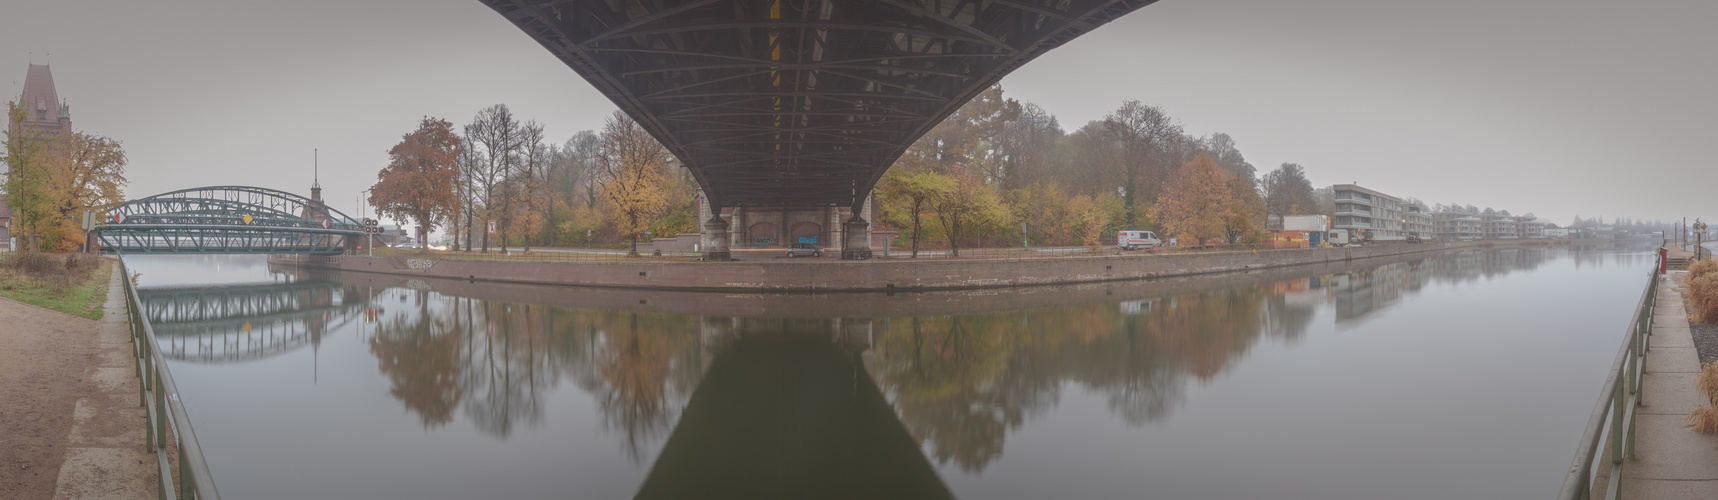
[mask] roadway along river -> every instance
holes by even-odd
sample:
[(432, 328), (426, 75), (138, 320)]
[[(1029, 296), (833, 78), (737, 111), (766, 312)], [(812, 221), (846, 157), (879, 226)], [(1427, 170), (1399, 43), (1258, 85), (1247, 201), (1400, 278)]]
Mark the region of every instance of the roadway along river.
[(918, 294), (754, 295), (602, 290), (409, 280), (380, 275), (311, 273), (269, 267), (260, 256), (128, 257), (145, 286), (144, 299), (222, 494), (243, 499), (358, 498), (965, 498), (969, 499), (1116, 498), (1535, 498), (1556, 492), (1652, 263), (1646, 248), (1617, 246), (1449, 252), (1247, 274), (1067, 287)]

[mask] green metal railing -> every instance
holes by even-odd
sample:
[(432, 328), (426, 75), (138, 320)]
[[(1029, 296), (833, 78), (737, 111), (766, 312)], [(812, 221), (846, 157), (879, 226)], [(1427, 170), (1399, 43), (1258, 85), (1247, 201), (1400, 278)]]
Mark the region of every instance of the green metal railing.
[(1609, 436), (1609, 480), (1603, 499), (1616, 499), (1620, 497), (1623, 461), (1635, 457), (1635, 413), (1641, 402), (1641, 381), (1660, 277), (1659, 266), (1655, 265), (1621, 346), (1578, 446), (1577, 453), (1557, 498), (1561, 500), (1583, 500), (1592, 498), (1593, 468), (1602, 438)]
[[(155, 452), (159, 468), (158, 499), (195, 499), (216, 500), (220, 498), (163, 354), (158, 349), (153, 329), (146, 317), (134, 283), (121, 253), (118, 259), (124, 290), (128, 320), (140, 385), (140, 404), (147, 409), (147, 450)], [(169, 453), (176, 453), (179, 479), (175, 482)]]

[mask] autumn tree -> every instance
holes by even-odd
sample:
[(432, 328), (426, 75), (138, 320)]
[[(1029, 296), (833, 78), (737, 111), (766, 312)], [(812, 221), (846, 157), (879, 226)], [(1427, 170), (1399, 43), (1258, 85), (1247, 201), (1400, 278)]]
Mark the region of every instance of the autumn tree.
[(1175, 172), (1164, 185), (1162, 194), (1152, 209), (1152, 215), (1163, 226), (1166, 233), (1199, 244), (1210, 238), (1219, 237), (1225, 234), (1226, 222), (1231, 215), (1230, 191), (1227, 176), (1221, 172), (1210, 156), (1201, 154)]
[(426, 116), (421, 119), (417, 129), (403, 136), (402, 141), (389, 150), (390, 163), (378, 175), (378, 181), (371, 189), (369, 203), (375, 206), (379, 215), (416, 221), (418, 234), (427, 236), (441, 221), (453, 219), (461, 204), (456, 189), (459, 178), (458, 159), (463, 152), (461, 140), (446, 120)]
[(923, 220), (930, 210), (933, 198), (952, 188), (951, 183), (947, 177), (925, 169), (903, 172), (898, 170), (890, 172), (881, 182), (878, 191), (879, 195), (897, 218), (911, 227), (911, 258), (917, 258), (923, 231)]
[[(117, 204), (124, 201), (122, 190), (127, 181), (124, 174), (128, 159), (119, 142), (109, 138), (77, 132), (52, 138), (36, 130), (33, 125), (21, 125), (7, 132), (4, 159), (9, 171), (5, 185), (7, 200), (13, 212), (13, 231), (29, 241), (29, 250), (66, 251), (77, 247), (83, 240), (80, 222), (84, 210)], [(20, 125), (27, 118), (22, 107), (12, 102), (10, 120)]]
[(667, 168), (669, 154), (661, 144), (629, 116), (617, 110), (606, 120), (602, 138), (600, 166), (607, 181), (601, 187), (602, 200), (611, 207), (610, 218), (620, 233), (629, 238), (629, 256), (637, 256), (637, 239), (649, 226), (651, 220), (667, 208), (664, 172)]
[(964, 175), (946, 176), (948, 180), (939, 182), (943, 187), (934, 191), (928, 200), (939, 223), (950, 244), (951, 256), (959, 257), (959, 239), (969, 230), (981, 226), (1005, 222), (1009, 217), (1002, 205), (994, 187), (986, 184), (975, 174)]
[(1263, 237), (1263, 219), (1266, 205), (1255, 188), (1255, 183), (1249, 178), (1230, 176), (1226, 181), (1228, 193), (1228, 216), (1225, 220), (1224, 227), (1227, 243), (1233, 245), (1243, 243), (1255, 243)]

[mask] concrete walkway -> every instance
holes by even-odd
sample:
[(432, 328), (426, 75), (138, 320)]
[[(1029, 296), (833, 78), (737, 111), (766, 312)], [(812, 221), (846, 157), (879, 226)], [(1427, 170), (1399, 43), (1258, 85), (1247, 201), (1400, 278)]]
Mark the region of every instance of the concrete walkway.
[[(1694, 389), (1700, 367), (1682, 298), (1681, 272), (1673, 272), (1660, 283), (1642, 384), (1642, 405), (1636, 413), (1636, 458), (1625, 461), (1623, 470), (1622, 499), (1718, 499), (1718, 436), (1697, 433), (1686, 425), (1683, 418), (1704, 402)], [(1609, 476), (1608, 440), (1594, 464), (1600, 476), (1595, 482), (1594, 498), (1602, 495)]]
[(104, 315), (88, 342), (94, 345), (91, 360), (82, 375), (82, 381), (92, 386), (75, 404), (72, 427), (66, 438), (65, 459), (59, 471), (54, 500), (92, 499), (132, 499), (155, 498), (158, 478), (156, 456), (146, 451), (145, 412), (139, 404), (139, 386), (127, 320), (121, 276), (116, 267), (110, 282)]

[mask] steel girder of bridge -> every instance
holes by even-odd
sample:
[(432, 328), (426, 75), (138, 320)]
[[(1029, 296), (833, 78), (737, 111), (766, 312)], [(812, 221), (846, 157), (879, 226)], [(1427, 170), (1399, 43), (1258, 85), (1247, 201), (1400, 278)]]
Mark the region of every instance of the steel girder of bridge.
[(338, 255), (345, 251), (345, 238), (364, 236), (363, 228), (358, 221), (320, 202), (282, 191), (248, 186), (211, 186), (174, 191), (134, 200), (109, 208), (107, 218), (98, 231), (103, 250), (136, 254), (140, 253), (303, 254)]
[(912, 143), (977, 94), (1029, 60), (1155, 0), (480, 0), (530, 35), (642, 124), (691, 170), (714, 206), (858, 206), (885, 171)]

